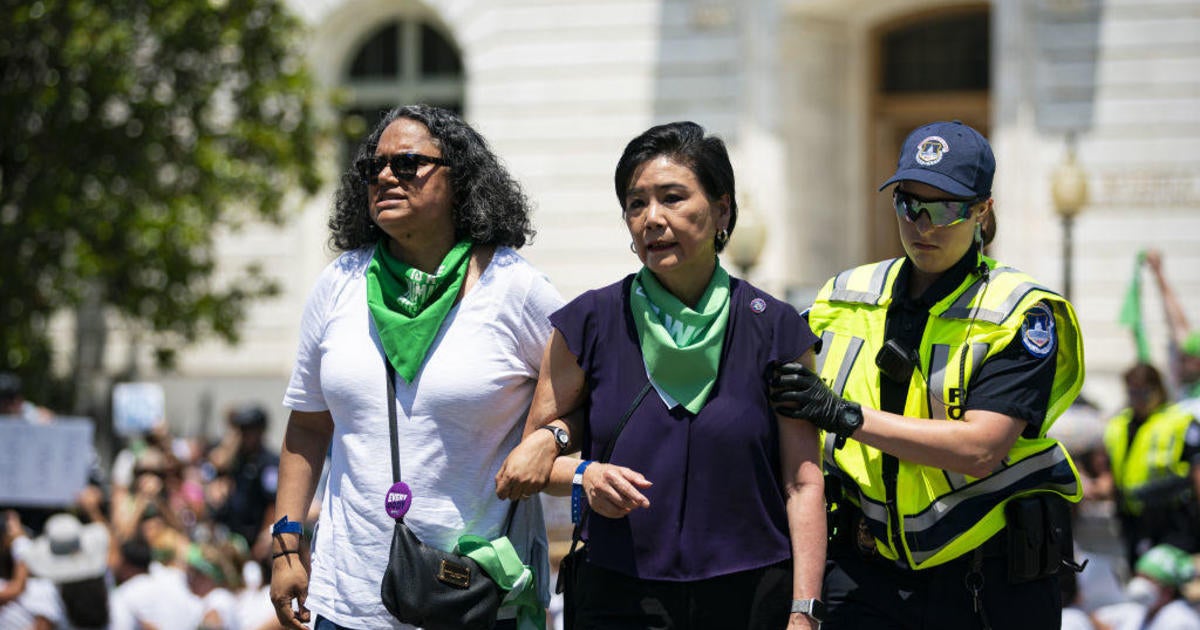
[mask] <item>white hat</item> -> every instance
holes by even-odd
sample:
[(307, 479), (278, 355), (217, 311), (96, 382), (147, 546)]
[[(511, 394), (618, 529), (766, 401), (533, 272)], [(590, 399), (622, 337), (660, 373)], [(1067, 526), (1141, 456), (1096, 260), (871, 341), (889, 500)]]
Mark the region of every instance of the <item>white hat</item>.
[(60, 513), (50, 517), (45, 524), (43, 535), (34, 540), (24, 559), (31, 572), (36, 576), (60, 583), (68, 583), (104, 576), (107, 567), (109, 535), (104, 525), (96, 523), (84, 525), (72, 514)]

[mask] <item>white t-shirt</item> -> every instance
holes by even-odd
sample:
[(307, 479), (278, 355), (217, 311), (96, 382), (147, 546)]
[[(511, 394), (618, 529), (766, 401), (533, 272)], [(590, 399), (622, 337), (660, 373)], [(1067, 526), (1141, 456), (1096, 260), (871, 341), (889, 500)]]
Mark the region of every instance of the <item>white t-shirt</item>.
[(219, 619), (222, 630), (241, 630), (241, 620), (239, 616), (239, 600), (234, 593), (224, 588), (216, 588), (200, 599), (202, 607), (202, 619), (206, 618), (210, 613), (215, 613), (215, 617)]
[[(6, 604), (0, 605), (0, 630), (29, 630), (33, 625), (35, 616), (26, 608), (26, 601), (28, 597), (28, 586), (20, 596)], [(0, 578), (0, 590), (7, 586), (8, 580)]]
[[(398, 438), (402, 477), (414, 495), (405, 522), (426, 545), (452, 550), (462, 534), (497, 538), (509, 505), (496, 499), (494, 478), (503, 460), (520, 439), (551, 328), (547, 317), (564, 303), (547, 278), (511, 249), (500, 247), (478, 281), (448, 315), (412, 385), (397, 377)], [(392, 483), (385, 370), (380, 342), (367, 306), (365, 272), (374, 248), (344, 253), (324, 270), (310, 294), (302, 320), (297, 361), (283, 403), (290, 409), (307, 412), (330, 411), (334, 422), (329, 475), (314, 543), (307, 608), (335, 623), (365, 630), (403, 628), (383, 607), (379, 589), (388, 559), (394, 523), (385, 510), (385, 496)], [(543, 604), (548, 600), (548, 565), (544, 522), (539, 501), (522, 501), (509, 535), (516, 549), (537, 573)]]
[(161, 630), (168, 628), (195, 628), (200, 624), (202, 607), (200, 600), (189, 591), (176, 570), (163, 567), (152, 567), (152, 572), (132, 577), (114, 589), (111, 599), (111, 630), (139, 630), (142, 622), (146, 622)]
[(1062, 609), (1062, 622), (1060, 630), (1096, 630), (1094, 625), (1085, 612), (1077, 608), (1067, 607)]
[(268, 584), (254, 589), (247, 588), (238, 594), (237, 617), (239, 623), (244, 630), (255, 630), (262, 627), (269, 621), (276, 619), (276, 613), (269, 594), (270, 588)]
[(1200, 615), (1190, 607), (1186, 601), (1177, 598), (1159, 610), (1149, 624), (1145, 623), (1146, 608), (1142, 605), (1130, 602), (1107, 606), (1095, 611), (1096, 618), (1109, 626), (1112, 630), (1200, 630)]

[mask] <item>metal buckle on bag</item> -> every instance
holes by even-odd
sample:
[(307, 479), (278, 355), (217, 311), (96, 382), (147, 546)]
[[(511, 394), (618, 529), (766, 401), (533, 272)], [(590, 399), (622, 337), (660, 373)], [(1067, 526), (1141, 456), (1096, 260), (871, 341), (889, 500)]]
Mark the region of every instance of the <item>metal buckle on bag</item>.
[(464, 589), (469, 586), (471, 577), (471, 571), (470, 566), (454, 563), (444, 559), (440, 563), (439, 569), (436, 575), (436, 579), (441, 582), (450, 586)]

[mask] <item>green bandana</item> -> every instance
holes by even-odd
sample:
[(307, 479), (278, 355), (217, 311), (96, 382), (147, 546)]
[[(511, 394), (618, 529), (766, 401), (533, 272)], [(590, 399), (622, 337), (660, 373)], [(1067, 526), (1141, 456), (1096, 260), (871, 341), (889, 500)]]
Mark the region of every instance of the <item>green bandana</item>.
[(537, 598), (535, 577), (531, 568), (523, 564), (510, 541), (506, 536), (490, 541), (482, 537), (471, 535), (464, 535), (459, 538), (456, 551), (476, 561), (506, 594), (501, 605), (512, 605), (517, 607), (519, 619), (526, 622), (523, 627), (532, 625), (540, 630), (545, 630), (545, 612)]
[(397, 260), (387, 251), (386, 240), (380, 240), (367, 269), (367, 303), (386, 354), (398, 374), (411, 383), (422, 365), (442, 323), (454, 304), (466, 275), (472, 243), (468, 241), (459, 242), (449, 251), (439, 266), (436, 274), (428, 274)]
[(635, 277), (631, 288), (630, 303), (644, 359), (653, 382), (693, 414), (698, 414), (716, 381), (729, 313), (729, 276), (718, 263), (708, 286), (694, 310), (684, 304), (661, 285), (650, 271), (644, 267)]

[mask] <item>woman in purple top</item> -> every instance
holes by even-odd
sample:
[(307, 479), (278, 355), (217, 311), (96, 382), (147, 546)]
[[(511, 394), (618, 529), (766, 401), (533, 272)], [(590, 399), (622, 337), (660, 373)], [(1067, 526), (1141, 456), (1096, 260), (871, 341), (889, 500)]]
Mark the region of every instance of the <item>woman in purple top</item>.
[[(566, 495), (595, 512), (584, 522), (589, 556), (580, 568), (570, 622), (577, 628), (817, 628), (826, 536), (823, 489), (817, 433), (805, 423), (779, 422), (769, 403), (766, 376), (774, 365), (797, 358), (810, 363), (815, 336), (793, 307), (724, 272), (717, 258), (737, 219), (733, 172), (723, 142), (689, 121), (653, 127), (628, 143), (615, 172), (616, 191), (642, 270), (610, 286), (586, 292), (550, 317), (553, 328), (522, 442), (497, 474), (497, 493), (501, 498), (523, 497), (542, 490)], [(613, 445), (609, 463), (591, 462)], [(582, 449), (582, 459), (564, 455)]]

